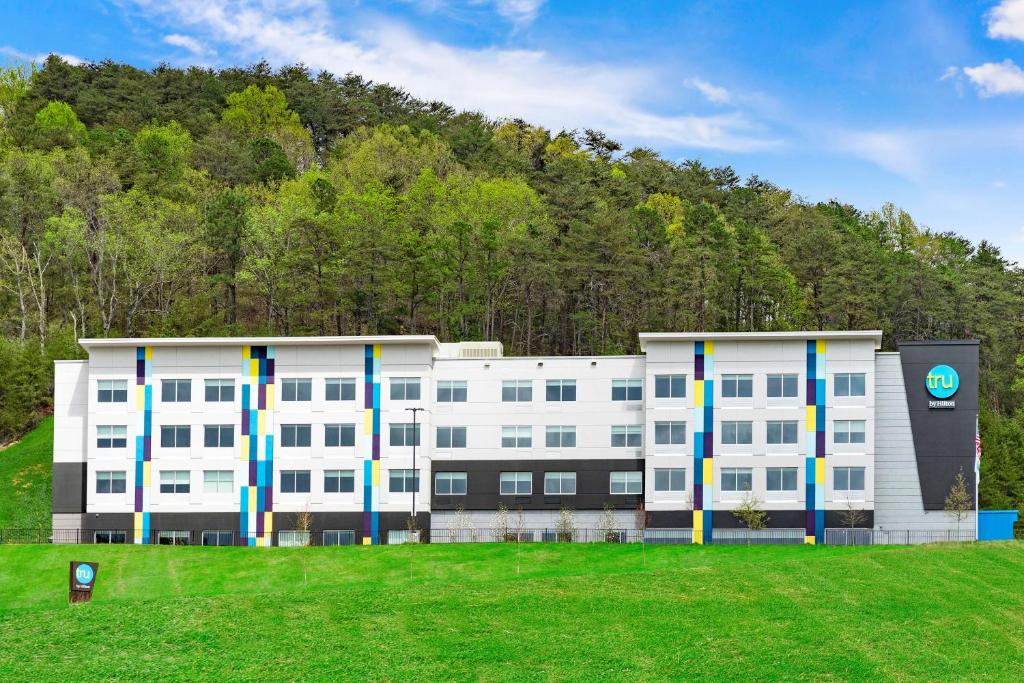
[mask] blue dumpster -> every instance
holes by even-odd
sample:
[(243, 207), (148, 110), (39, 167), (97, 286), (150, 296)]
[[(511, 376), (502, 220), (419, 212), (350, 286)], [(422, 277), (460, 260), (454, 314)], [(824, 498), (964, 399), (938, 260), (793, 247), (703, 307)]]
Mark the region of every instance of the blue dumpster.
[(980, 510), (979, 515), (979, 530), (978, 537), (979, 541), (1002, 540), (1012, 540), (1014, 523), (1018, 520), (1018, 510)]

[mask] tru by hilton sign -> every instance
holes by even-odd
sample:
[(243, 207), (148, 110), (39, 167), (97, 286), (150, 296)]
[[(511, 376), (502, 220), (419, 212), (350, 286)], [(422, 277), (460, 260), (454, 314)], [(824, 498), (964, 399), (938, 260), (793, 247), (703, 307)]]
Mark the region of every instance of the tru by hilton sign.
[(959, 388), (959, 379), (957, 371), (948, 365), (938, 365), (931, 368), (925, 378), (925, 386), (928, 392), (933, 398), (929, 400), (929, 408), (951, 409), (955, 407), (955, 402), (952, 398)]

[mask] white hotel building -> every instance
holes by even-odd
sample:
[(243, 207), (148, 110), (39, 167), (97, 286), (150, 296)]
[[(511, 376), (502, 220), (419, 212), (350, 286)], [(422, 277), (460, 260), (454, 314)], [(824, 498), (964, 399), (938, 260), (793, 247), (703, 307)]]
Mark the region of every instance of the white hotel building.
[[(958, 466), (973, 463), (973, 423), (977, 410), (977, 342), (920, 342), (880, 354), (881, 331), (754, 333), (641, 333), (639, 356), (504, 357), (499, 342), (439, 343), (434, 336), (134, 339), (82, 339), (88, 360), (56, 363), (53, 528), (81, 530), (82, 542), (192, 543), (269, 545), (296, 542), (308, 527), (322, 543), (380, 543), (404, 539), (414, 505), (419, 529), (438, 531), (469, 519), (476, 528), (488, 528), (500, 503), (521, 515), (526, 529), (553, 529), (562, 507), (574, 509), (577, 527), (596, 529), (607, 505), (614, 509), (620, 528), (634, 529), (637, 507), (646, 508), (647, 524), (704, 543), (741, 525), (731, 510), (746, 497), (755, 497), (769, 516), (769, 526), (788, 530), (800, 542), (823, 542), (825, 528), (842, 526), (844, 512), (857, 509), (863, 527), (945, 530), (952, 523), (940, 505)], [(955, 367), (961, 381), (953, 408), (929, 409), (920, 375), (939, 363)]]

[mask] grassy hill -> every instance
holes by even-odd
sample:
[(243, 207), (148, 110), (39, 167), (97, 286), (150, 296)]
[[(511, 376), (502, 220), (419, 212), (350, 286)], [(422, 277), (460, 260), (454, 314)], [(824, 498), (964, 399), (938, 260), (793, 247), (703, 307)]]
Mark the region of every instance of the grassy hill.
[[(648, 546), (645, 562), (639, 545), (564, 546), (500, 545), (290, 549), (15, 546), (0, 549), (0, 680), (186, 679), (193, 680), (478, 680), (482, 681), (728, 679), (757, 680), (1024, 680), (1024, 544), (1007, 543), (906, 548)], [(66, 606), (67, 564), (71, 558), (100, 561), (97, 593), (91, 605)]]
[(38, 427), (25, 435), (21, 440), (0, 451), (0, 497), (0, 528), (49, 528), (51, 524), (51, 485), (53, 449), (53, 417), (42, 420)]

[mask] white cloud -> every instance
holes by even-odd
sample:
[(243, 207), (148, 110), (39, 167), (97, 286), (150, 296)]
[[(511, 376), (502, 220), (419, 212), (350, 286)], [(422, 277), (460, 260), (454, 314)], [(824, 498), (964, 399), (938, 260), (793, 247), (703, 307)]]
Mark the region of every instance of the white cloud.
[(170, 34), (163, 37), (163, 42), (170, 45), (183, 48), (195, 55), (204, 55), (209, 52), (208, 48), (202, 43), (193, 37), (180, 34)]
[(1024, 94), (1024, 71), (1011, 60), (1007, 59), (999, 63), (990, 62), (974, 67), (964, 67), (963, 71), (976, 86), (981, 97), (989, 97), (1010, 94)]
[(14, 60), (25, 62), (34, 62), (40, 64), (45, 61), (50, 54), (54, 54), (70, 64), (77, 66), (86, 63), (87, 60), (71, 54), (65, 54), (57, 52), (46, 52), (34, 54), (23, 52), (11, 46), (0, 46), (0, 53)]
[(1024, 0), (1003, 0), (986, 14), (987, 24), (987, 32), (989, 37), (1011, 40), (1024, 40)]
[(1001, 180), (997, 180), (992, 182), (992, 187), (996, 189), (1004, 189), (1007, 187), (1007, 183)]
[(478, 110), (492, 117), (519, 116), (553, 129), (598, 128), (615, 137), (667, 143), (683, 147), (743, 151), (777, 147), (780, 141), (764, 135), (741, 113), (706, 116), (655, 113), (644, 102), (649, 93), (658, 91), (659, 78), (652, 70), (611, 65), (573, 63), (539, 50), (457, 47), (423, 38), (400, 25), (379, 21), (351, 37), (341, 38), (331, 33), (332, 17), (324, 0), (182, 0), (173, 4), (157, 0), (134, 0), (146, 15), (230, 48), (236, 61), (264, 58), (275, 64), (302, 62), (311, 68), (340, 73), (352, 72), (405, 88), (420, 98), (442, 100), (458, 108)]
[(541, 7), (545, 4), (545, 0), (492, 0), (498, 14), (503, 17), (516, 24), (527, 24), (533, 22), (536, 18)]
[(921, 179), (926, 167), (925, 154), (920, 137), (910, 132), (898, 130), (875, 130), (873, 131), (848, 131), (832, 132), (829, 137), (833, 139), (838, 149), (871, 162), (897, 175), (913, 179)]
[(698, 90), (706, 99), (715, 104), (726, 104), (730, 102), (731, 96), (728, 90), (723, 87), (714, 85), (700, 78), (692, 78), (685, 81), (685, 86)]

